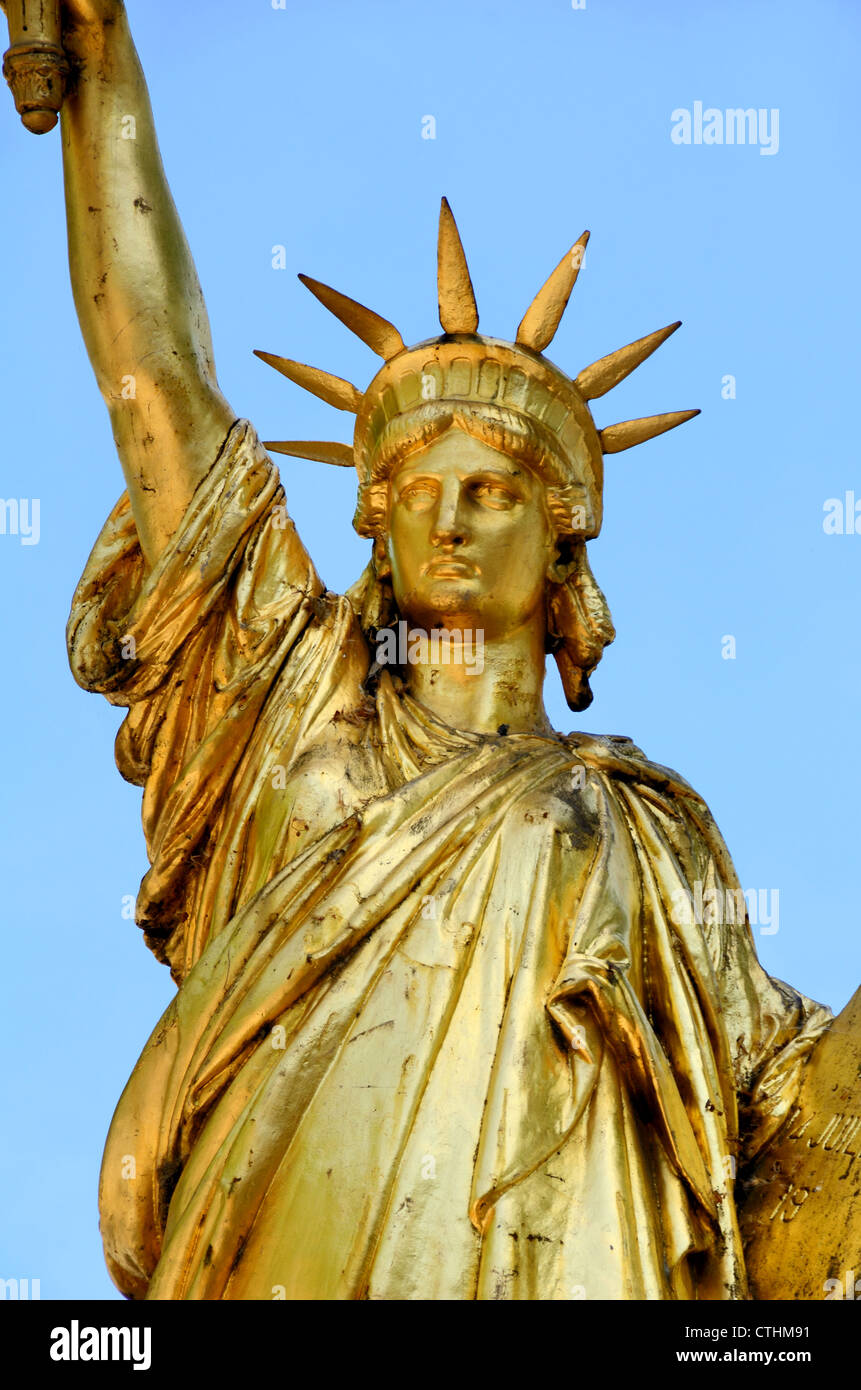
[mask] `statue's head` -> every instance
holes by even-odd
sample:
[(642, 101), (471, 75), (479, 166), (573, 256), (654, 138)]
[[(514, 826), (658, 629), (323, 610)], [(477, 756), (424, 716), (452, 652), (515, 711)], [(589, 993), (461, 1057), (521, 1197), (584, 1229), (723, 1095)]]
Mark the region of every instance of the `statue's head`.
[(361, 492), (356, 526), (375, 541), (370, 564), (351, 594), (366, 631), (389, 626), (400, 616), (425, 631), (437, 626), (483, 634), (482, 641), (502, 640), (524, 626), (542, 625), (546, 649), (557, 654), (570, 706), (582, 709), (589, 701), (588, 677), (614, 633), (606, 603), (589, 570), (584, 535), (586, 492), (566, 481), (539, 423), (504, 406), (490, 403), (460, 403), (444, 398), (398, 414), (387, 429), (384, 447), (375, 455), (374, 482)]
[(585, 543), (599, 533), (602, 517), (603, 456), (649, 439), (699, 412), (688, 411), (630, 421), (598, 431), (587, 403), (618, 384), (680, 325), (672, 324), (592, 364), (572, 380), (542, 354), (556, 330), (578, 274), (589, 233), (583, 235), (551, 275), (524, 316), (513, 344), (477, 334), (477, 311), (462, 246), (447, 203), (443, 200), (440, 221), (438, 276), (442, 336), (407, 349), (394, 325), (328, 287), (300, 276), (320, 300), (386, 360), (365, 393), (328, 373), (264, 353), (257, 354), (297, 383), (357, 417), (353, 445), (274, 442), (266, 446), (277, 451), (356, 467), (360, 479), (355, 529), (374, 540), (371, 562), (349, 595), (369, 636), (400, 615), (419, 627), (481, 628), (486, 639), (502, 638), (526, 621), (544, 621), (546, 649), (556, 656), (569, 706), (582, 710), (591, 700), (588, 677), (614, 633), (607, 605), (589, 569)]
[(503, 640), (523, 627), (545, 622), (546, 596), (549, 584), (559, 579), (565, 569), (543, 478), (519, 450), (511, 449), (503, 426), (466, 416), (451, 424), (452, 413), (444, 412), (420, 427), (420, 440), (431, 423), (440, 433), (398, 461), (389, 478), (387, 519), (384, 533), (375, 541), (374, 570), (379, 580), (388, 579), (396, 608), (411, 624), (425, 630), (440, 626), (483, 633), (483, 640)]

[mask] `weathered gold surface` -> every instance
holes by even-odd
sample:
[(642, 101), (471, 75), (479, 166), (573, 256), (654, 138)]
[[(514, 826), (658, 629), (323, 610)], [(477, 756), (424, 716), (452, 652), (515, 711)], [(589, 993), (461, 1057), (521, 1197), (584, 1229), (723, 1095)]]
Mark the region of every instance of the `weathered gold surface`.
[(745, 1177), (740, 1208), (752, 1294), (761, 1299), (858, 1299), (861, 1295), (861, 994), (859, 990), (812, 1052), (805, 1069), (797, 1103), (779, 1135)]
[(45, 133), (56, 125), (69, 73), (69, 66), (64, 56), (61, 41), (60, 0), (4, 0), (9, 29), (10, 46), (3, 58), (3, 73), (12, 91), (16, 107), (24, 125), (33, 133)]
[(477, 334), (477, 307), (459, 233), (446, 203), (440, 217), (438, 284), (442, 337), (408, 348), (389, 319), (304, 276), (310, 290), (385, 360), (366, 390), (269, 352), (260, 356), (289, 378), (356, 416), (353, 447), (289, 440), (270, 447), (357, 467), (357, 530), (374, 542), (366, 571), (344, 597), (326, 591), (288, 516), (281, 478), (249, 423), (238, 418), (218, 390), (202, 293), (159, 160), (148, 99), (122, 6), (114, 0), (68, 0), (63, 40), (81, 75), (61, 114), (72, 281), (82, 331), (110, 416), (128, 487), (96, 543), (73, 602), (67, 637), (75, 679), (128, 710), (115, 750), (122, 775), (141, 786), (149, 868), (138, 895), (137, 922), (179, 986), (120, 1099), (105, 1149), (100, 1191), (102, 1233), (112, 1278), (133, 1298), (741, 1299), (748, 1291), (733, 1183), (736, 1161), (763, 1155), (795, 1103), (804, 1063), (831, 1016), (762, 970), (746, 923), (686, 904), (736, 902), (740, 891), (728, 853), (703, 801), (677, 774), (650, 762), (628, 739), (554, 732), (541, 699), (546, 653), (554, 654), (571, 708), (589, 705), (589, 678), (615, 630), (585, 550), (602, 525), (603, 454), (630, 447), (690, 417), (683, 411), (598, 429), (589, 408), (672, 332), (659, 329), (571, 378), (544, 357), (580, 271), (585, 235), (561, 261), (526, 312), (514, 344)]
[(478, 326), (478, 314), (473, 287), (460, 237), (447, 199), (443, 198), (441, 204), (438, 243), (438, 292), (440, 324), (445, 332), (451, 334), (458, 333), (475, 334)]

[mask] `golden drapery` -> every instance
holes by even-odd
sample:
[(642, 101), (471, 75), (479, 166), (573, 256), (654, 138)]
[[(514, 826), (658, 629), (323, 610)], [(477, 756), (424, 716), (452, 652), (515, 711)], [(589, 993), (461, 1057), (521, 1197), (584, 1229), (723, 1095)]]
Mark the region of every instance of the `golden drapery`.
[(111, 1122), (100, 1182), (101, 1225), (110, 1272), (125, 1293), (148, 1298), (717, 1299), (747, 1296), (733, 1195), (734, 1159), (758, 1153), (790, 1110), (804, 1062), (831, 1015), (761, 969), (747, 924), (680, 920), (677, 903), (699, 883), (721, 895), (739, 888), (728, 854), (704, 803), (678, 775), (649, 762), (626, 738), (479, 735), (448, 728), (412, 699), (388, 672), (366, 690), (371, 654), (348, 599), (326, 592), (286, 515), (278, 474), (247, 422), (238, 421), (194, 497), (179, 532), (152, 572), (146, 572), (126, 496), (107, 520), (75, 595), (68, 636), (75, 679), (130, 710), (116, 741), (119, 769), (144, 788), (143, 821), (151, 867), (142, 884), (136, 914), (156, 955), (170, 964), (179, 989), (144, 1049)]

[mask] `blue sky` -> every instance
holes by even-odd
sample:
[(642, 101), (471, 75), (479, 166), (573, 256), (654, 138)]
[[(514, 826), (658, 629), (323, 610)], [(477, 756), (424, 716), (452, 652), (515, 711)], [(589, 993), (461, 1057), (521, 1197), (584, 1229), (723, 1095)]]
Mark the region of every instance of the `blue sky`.
[[(837, 1010), (861, 980), (856, 891), (861, 535), (824, 533), (824, 503), (861, 490), (854, 412), (858, 377), (856, 70), (861, 12), (851, 0), (788, 3), (591, 0), (576, 11), (568, 0), (290, 1), (279, 11), (267, 0), (129, 0), (130, 18), (151, 90), (165, 165), (207, 296), (222, 390), (265, 438), (344, 438), (348, 420), (280, 378), (251, 355), (256, 347), (320, 365), (365, 386), (377, 362), (294, 278), (299, 270), (330, 283), (395, 321), (408, 344), (436, 334), (435, 232), (440, 195), (448, 195), (465, 244), (485, 333), (510, 338), (536, 289), (585, 226), (593, 233), (577, 288), (549, 356), (572, 375), (597, 357), (679, 317), (685, 325), (637, 374), (594, 406), (597, 424), (699, 405), (704, 414), (672, 435), (607, 460), (604, 531), (589, 551), (619, 632), (593, 679), (594, 706), (572, 717), (553, 673), (547, 705), (556, 727), (630, 735), (653, 759), (679, 769), (710, 803), (746, 888), (779, 892), (779, 931), (756, 936), (766, 969)], [(118, 1096), (173, 987), (121, 910), (146, 869), (138, 790), (121, 782), (111, 752), (121, 713), (75, 687), (65, 661), (64, 628), (72, 592), (101, 523), (123, 487), (108, 422), (80, 338), (67, 278), (59, 138), (23, 132), (7, 94), (0, 121), (4, 330), (0, 350), (3, 445), (0, 496), (41, 500), (39, 544), (0, 534), (3, 651), (2, 716), (3, 1115), (0, 1277), (40, 1278), (43, 1297), (111, 1297), (97, 1229), (96, 1188), (102, 1144)], [(328, 586), (343, 590), (363, 568), (368, 545), (350, 530), (355, 485), (349, 473), (283, 460), (290, 508)], [(776, 153), (745, 144), (674, 144), (672, 112), (711, 107), (779, 111)], [(286, 271), (272, 268), (274, 246), (285, 247)], [(735, 399), (721, 395), (725, 377), (735, 377)]]

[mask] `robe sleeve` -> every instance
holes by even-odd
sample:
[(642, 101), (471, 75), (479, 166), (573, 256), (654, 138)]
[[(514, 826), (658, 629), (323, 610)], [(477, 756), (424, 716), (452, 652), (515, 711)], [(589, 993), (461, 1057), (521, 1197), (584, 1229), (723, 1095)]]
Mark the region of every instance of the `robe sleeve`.
[(247, 421), (236, 421), (209, 473), (201, 480), (175, 536), (150, 572), (143, 559), (127, 493), (120, 499), (99, 536), (76, 591), (67, 630), (69, 660), (77, 684), (129, 710), (116, 739), (116, 760), (123, 777), (143, 787), (143, 825), (151, 867), (141, 885), (136, 916), (156, 954), (181, 914), (186, 866), (205, 853), (207, 838), (239, 764), (265, 699), (303, 633), (313, 623), (324, 589), (286, 511), (278, 473)]

